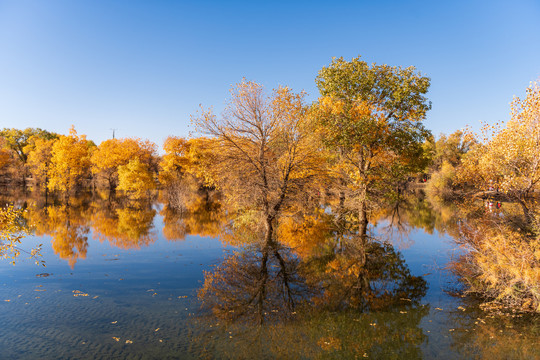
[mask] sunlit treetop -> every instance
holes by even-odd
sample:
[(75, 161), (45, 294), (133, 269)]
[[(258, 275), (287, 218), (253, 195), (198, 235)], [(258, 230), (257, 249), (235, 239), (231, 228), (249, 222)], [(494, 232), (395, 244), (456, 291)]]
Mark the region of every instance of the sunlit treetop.
[(157, 155), (156, 145), (149, 141), (136, 138), (126, 138), (124, 139), (110, 139), (102, 142), (93, 153), (91, 159), (93, 173), (97, 174), (107, 180), (111, 189), (116, 187), (118, 180), (118, 167), (125, 165), (131, 160), (137, 159), (142, 162), (149, 165)]
[(95, 147), (94, 143), (87, 140), (85, 135), (78, 135), (73, 125), (68, 136), (62, 136), (52, 145), (52, 153), (50, 173), (50, 180), (48, 185), (49, 189), (69, 192), (72, 189), (79, 183), (82, 177), (89, 174), (90, 166), (90, 159), (91, 153)]
[(342, 57), (333, 59), (330, 65), (321, 69), (316, 79), (317, 85), (322, 96), (331, 96), (343, 100), (367, 103), (369, 107), (383, 113), (388, 120), (397, 120), (420, 121), (424, 119), (426, 112), (431, 108), (431, 104), (425, 96), (430, 85), (430, 78), (421, 75), (413, 66), (405, 68), (386, 65), (369, 64), (360, 60), (359, 56), (346, 62)]
[(517, 195), (522, 195), (540, 188), (540, 87), (539, 83), (533, 83), (527, 90), (525, 99), (515, 98), (512, 103), (511, 110), (511, 118), (506, 124), (484, 125), (480, 134), (475, 134), (479, 144), (472, 149), (465, 157), (457, 177), (462, 182), (466, 182), (483, 190), (497, 189)]
[(24, 163), (26, 163), (28, 154), (33, 148), (33, 141), (38, 138), (44, 139), (48, 140), (58, 138), (58, 134), (53, 133), (39, 128), (29, 128), (22, 130), (11, 128), (4, 128), (0, 133), (1, 137), (5, 138), (5, 145), (16, 153), (19, 159)]

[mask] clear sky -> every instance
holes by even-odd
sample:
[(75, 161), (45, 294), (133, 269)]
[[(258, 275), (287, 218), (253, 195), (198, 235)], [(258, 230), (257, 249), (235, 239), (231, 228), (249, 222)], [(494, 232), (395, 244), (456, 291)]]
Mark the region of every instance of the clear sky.
[(190, 114), (196, 113), (200, 104), (213, 107), (219, 113), (227, 100), (230, 86), (245, 77), (263, 84), (269, 89), (282, 85), (309, 92), (311, 101), (316, 99), (317, 91), (314, 80), (320, 68), (330, 63), (333, 56), (351, 58), (361, 54), (364, 61), (414, 67), (433, 80), (428, 96), (433, 105), (425, 124), (435, 134), (452, 132), (467, 125), (478, 128), (480, 121), (494, 122), (509, 119), (509, 103), (514, 95), (523, 96), (529, 83), (540, 78), (540, 0), (486, 1), (388, 1), (170, 1), (81, 1), (0, 0), (0, 127), (37, 127), (65, 134), (71, 125), (97, 143), (111, 137), (113, 127), (118, 137), (135, 136), (152, 140), (160, 146), (168, 135), (187, 136)]

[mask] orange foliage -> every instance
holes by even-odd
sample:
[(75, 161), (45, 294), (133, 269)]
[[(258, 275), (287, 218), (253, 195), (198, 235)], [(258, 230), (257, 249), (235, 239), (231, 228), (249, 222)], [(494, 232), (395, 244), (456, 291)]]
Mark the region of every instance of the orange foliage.
[(48, 186), (50, 190), (58, 190), (68, 192), (80, 185), (82, 180), (90, 175), (90, 167), (91, 143), (87, 141), (85, 135), (78, 136), (74, 127), (72, 125), (69, 136), (62, 136), (52, 145), (52, 154), (50, 172), (50, 178)]
[(129, 161), (137, 159), (141, 162), (151, 166), (153, 162), (157, 152), (155, 144), (147, 140), (143, 140), (136, 138), (127, 138), (123, 139), (110, 139), (102, 142), (93, 154), (91, 158), (92, 168), (92, 172), (102, 178), (107, 180), (110, 189), (114, 189), (118, 183), (118, 167), (127, 165)]

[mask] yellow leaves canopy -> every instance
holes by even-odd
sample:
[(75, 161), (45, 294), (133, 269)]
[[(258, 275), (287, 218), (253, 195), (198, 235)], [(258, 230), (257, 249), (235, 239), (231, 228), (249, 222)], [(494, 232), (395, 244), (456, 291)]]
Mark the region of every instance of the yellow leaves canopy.
[(126, 191), (132, 198), (139, 199), (143, 198), (148, 195), (148, 192), (156, 188), (156, 182), (153, 174), (150, 170), (148, 165), (142, 162), (138, 159), (134, 159), (129, 161), (126, 165), (120, 166), (118, 169), (119, 183), (118, 190)]
[(215, 185), (208, 170), (211, 165), (211, 157), (210, 146), (211, 140), (203, 137), (190, 139), (186, 139), (181, 137), (169, 136), (165, 141), (163, 147), (165, 154), (162, 158), (160, 165), (161, 169), (159, 178), (161, 183), (167, 185), (173, 184), (187, 174), (192, 175), (204, 184), (210, 186)]
[(68, 136), (62, 136), (56, 141), (52, 147), (52, 153), (50, 173), (50, 180), (48, 186), (50, 190), (58, 190), (68, 192), (75, 188), (85, 176), (89, 176), (90, 164), (90, 158), (92, 150), (92, 144), (87, 140), (85, 135), (78, 136), (74, 127), (72, 127)]
[(107, 180), (110, 188), (114, 189), (118, 180), (118, 168), (127, 164), (131, 160), (137, 159), (144, 164), (151, 165), (156, 155), (156, 145), (148, 140), (143, 140), (136, 138), (126, 138), (124, 139), (110, 139), (102, 142), (92, 155), (91, 160), (93, 173), (97, 174)]
[(32, 151), (28, 153), (28, 159), (27, 163), (30, 169), (30, 172), (37, 183), (46, 183), (43, 185), (47, 186), (47, 179), (51, 167), (52, 157), (52, 152), (53, 146), (56, 140), (54, 139), (49, 139), (37, 138), (34, 143), (34, 147)]
[(517, 97), (512, 103), (511, 118), (505, 127), (484, 125), (480, 135), (479, 144), (466, 154), (457, 178), (462, 182), (470, 183), (483, 190), (494, 189), (520, 194), (524, 194), (540, 188), (540, 84), (534, 83), (527, 89), (526, 98), (522, 100)]

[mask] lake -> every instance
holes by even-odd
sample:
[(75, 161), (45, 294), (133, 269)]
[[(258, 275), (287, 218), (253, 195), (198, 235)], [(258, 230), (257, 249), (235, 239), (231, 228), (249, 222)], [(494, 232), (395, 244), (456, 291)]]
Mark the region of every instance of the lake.
[[(478, 300), (460, 296), (459, 286), (448, 265), (463, 251), (455, 242), (451, 209), (434, 208), (424, 201), (412, 200), (375, 214), (370, 233), (382, 242), (372, 250), (377, 254), (368, 292), (359, 290), (355, 249), (347, 235), (331, 242), (323, 239), (316, 249), (301, 242), (302, 236), (317, 242), (323, 230), (301, 235), (296, 228), (285, 245), (266, 250), (249, 244), (245, 231), (232, 232), (223, 230), (223, 225), (230, 221), (222, 210), (202, 204), (181, 213), (172, 211), (158, 201), (137, 205), (115, 202), (103, 197), (77, 199), (67, 206), (20, 195), (2, 200), (27, 209), (24, 218), (34, 233), (22, 242), (22, 249), (29, 249), (41, 243), (45, 268), (21, 256), (13, 266), (6, 259), (0, 262), (0, 359), (123, 359), (268, 358), (475, 359), (540, 359), (540, 319), (536, 316), (513, 313), (491, 313), (480, 310)], [(246, 304), (262, 292), (254, 285), (265, 263), (269, 281), (263, 291), (265, 303)], [(358, 294), (369, 294), (367, 300)], [(331, 247), (332, 257), (327, 259)]]

